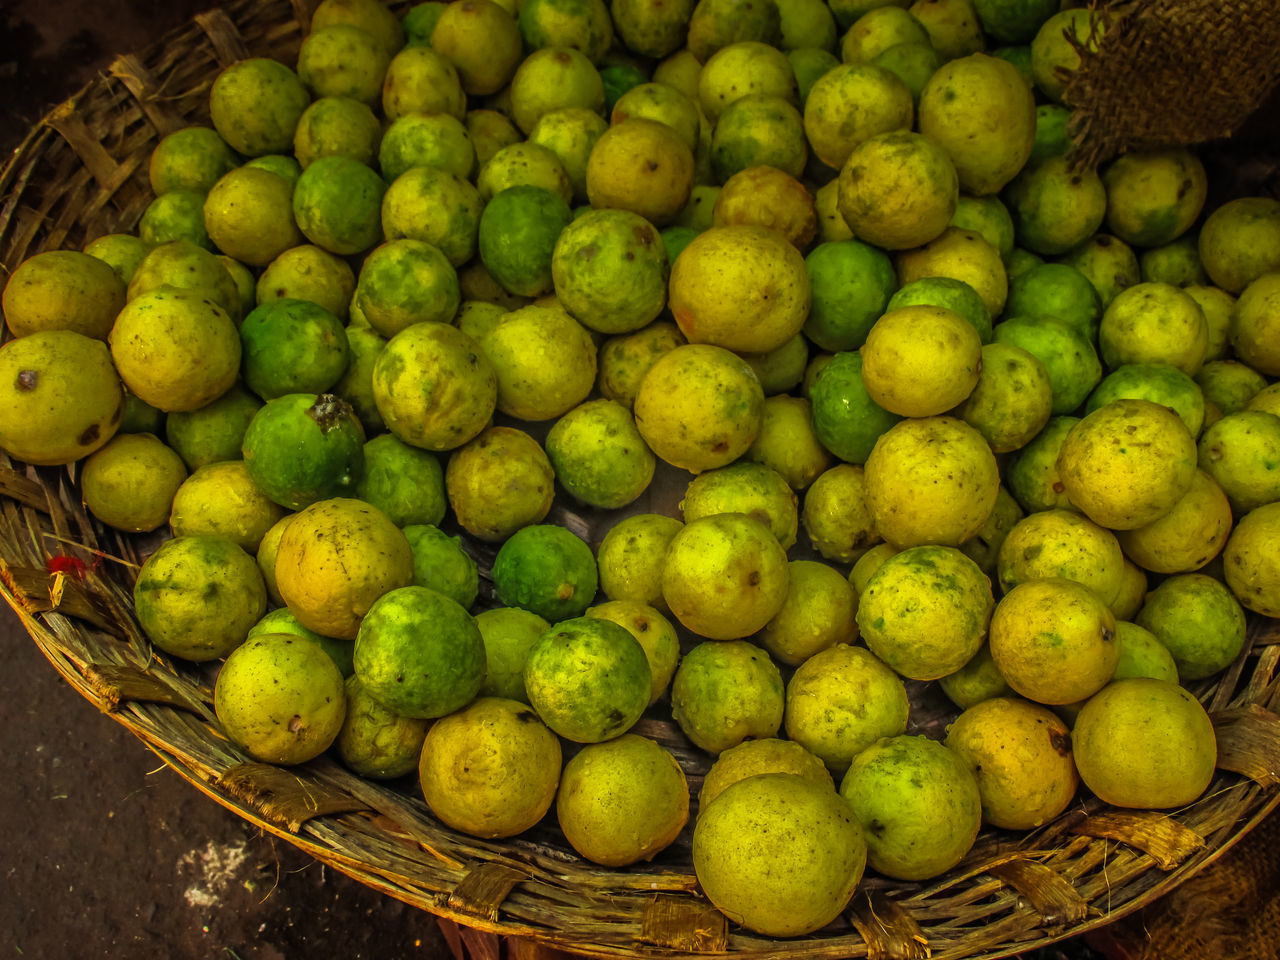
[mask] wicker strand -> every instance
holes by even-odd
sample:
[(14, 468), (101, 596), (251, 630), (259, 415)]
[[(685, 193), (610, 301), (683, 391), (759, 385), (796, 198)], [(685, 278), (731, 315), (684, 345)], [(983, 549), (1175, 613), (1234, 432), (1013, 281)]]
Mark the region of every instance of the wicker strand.
[(1166, 815), (1151, 811), (1112, 811), (1091, 816), (1073, 829), (1075, 833), (1095, 837), (1104, 837), (1120, 840), (1149, 854), (1163, 870), (1171, 870), (1196, 851), (1205, 848), (1205, 838)]
[(109, 67), (110, 74), (120, 80), (134, 97), (150, 121), (160, 139), (185, 125), (182, 119), (159, 96), (159, 86), (152, 74), (134, 54), (127, 54), (117, 58)]
[(217, 61), (224, 67), (249, 57), (249, 51), (241, 34), (234, 21), (222, 9), (215, 9), (196, 15), (195, 20), (208, 37), (213, 47)]

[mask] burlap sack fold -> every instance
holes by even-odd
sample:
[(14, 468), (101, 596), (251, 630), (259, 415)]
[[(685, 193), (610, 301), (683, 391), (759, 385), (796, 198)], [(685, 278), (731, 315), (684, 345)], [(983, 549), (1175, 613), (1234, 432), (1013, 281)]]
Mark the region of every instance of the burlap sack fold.
[(1278, 960), (1280, 956), (1280, 814), (1269, 815), (1219, 860), (1143, 910), (1114, 924), (1107, 955), (1128, 960)]
[(1094, 43), (1072, 41), (1081, 56), (1080, 67), (1068, 78), (1063, 99), (1072, 110), (1072, 130), (1076, 148), (1074, 159), (1078, 167), (1094, 166), (1124, 151), (1193, 145), (1231, 136), (1262, 103), (1280, 78), (1280, 0), (1091, 0), (1090, 6), (1103, 22)]

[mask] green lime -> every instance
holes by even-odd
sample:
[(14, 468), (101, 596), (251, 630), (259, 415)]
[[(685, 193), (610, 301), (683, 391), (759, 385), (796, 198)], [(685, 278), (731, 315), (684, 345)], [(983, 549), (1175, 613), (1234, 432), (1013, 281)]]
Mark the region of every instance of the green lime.
[(855, 350), (862, 345), (871, 327), (887, 307), (897, 285), (897, 278), (890, 258), (882, 250), (855, 240), (821, 243), (804, 258), (811, 280), (812, 306), (803, 328), (804, 334), (822, 349), (829, 351)]
[(501, 546), (493, 562), (492, 571), (495, 594), (504, 605), (518, 606), (538, 614), (552, 623), (572, 617), (581, 617), (594, 598), (598, 587), (598, 575), (595, 558), (587, 544), (566, 528), (547, 524), (535, 524), (518, 529)]
[(457, 118), (445, 113), (427, 114), (412, 113), (397, 118), (386, 128), (379, 146), (378, 165), (383, 177), (388, 183), (392, 183), (409, 170), (416, 167), (436, 167), (465, 179), (470, 178), (477, 164), (477, 151), (469, 138), (466, 126)]
[(1128, 287), (1140, 282), (1140, 265), (1137, 256), (1129, 246), (1116, 237), (1105, 234), (1096, 234), (1063, 256), (1061, 261), (1077, 268), (1088, 278), (1096, 290), (1105, 309), (1118, 294)]
[(715, 181), (722, 184), (736, 174), (749, 168), (763, 165), (777, 168), (795, 177), (803, 173), (809, 152), (802, 115), (787, 98), (772, 93), (753, 93), (738, 98), (728, 105), (716, 121), (711, 134), (710, 161)]
[(848, 462), (858, 464), (865, 462), (878, 438), (901, 418), (878, 406), (871, 398), (862, 381), (862, 359), (858, 352), (841, 352), (821, 371), (811, 389), (810, 396), (815, 434), (824, 447), (837, 457)]
[(738, 745), (748, 738), (775, 737), (782, 723), (784, 708), (784, 685), (780, 671), (763, 648), (743, 640), (701, 642), (686, 654), (678, 666), (671, 689), (673, 718), (693, 743), (714, 755)]
[(1058, 416), (1051, 418), (1039, 434), (1015, 453), (1006, 471), (1005, 479), (1010, 492), (1025, 511), (1035, 512), (1057, 508), (1072, 509), (1058, 474), (1057, 460), (1063, 440), (1080, 418), (1069, 416)]
[(501, 607), (478, 613), (475, 618), (485, 644), (486, 656), (486, 672), (480, 695), (506, 698), (528, 703), (523, 674), (529, 651), (539, 638), (550, 629), (550, 624), (540, 616), (517, 607)]
[(102, 235), (84, 246), (84, 253), (108, 264), (126, 286), (149, 250), (149, 246), (137, 236), (122, 233)]
[[(820, 77), (839, 64), (839, 59), (828, 50), (816, 47), (797, 47), (786, 52), (796, 78), (800, 103), (802, 107), (807, 99), (812, 86)], [(902, 57), (893, 63), (877, 63), (897, 75), (912, 90), (912, 86), (907, 76), (914, 76), (910, 67), (903, 66), (912, 58)], [(919, 91), (913, 89), (913, 94)]]
[(411, 524), (402, 528), (413, 552), (414, 580), (416, 585), (430, 588), (450, 598), (463, 607), (468, 608), (475, 602), (479, 588), (478, 568), (475, 561), (463, 548), (459, 537), (448, 535), (435, 526)]
[(460, 526), (474, 537), (499, 544), (520, 528), (543, 520), (551, 507), (555, 490), (555, 474), (546, 454), (536, 440), (525, 432), (509, 427), (496, 426), (486, 429), (450, 456), (446, 472), (446, 488), (451, 507)]
[(902, 82), (910, 93), (914, 101), (918, 102), (925, 85), (937, 70), (941, 63), (940, 55), (931, 44), (918, 41), (905, 41), (886, 48), (871, 59), (871, 63), (892, 73)]
[(974, 7), (983, 30), (993, 40), (1003, 44), (1026, 44), (1034, 38), (1044, 21), (1058, 12), (1060, 8), (1059, 0), (974, 0)]
[(295, 128), (311, 97), (295, 72), (279, 61), (259, 57), (239, 60), (222, 70), (214, 80), (210, 93), (210, 113), (214, 129), (231, 148), (244, 155), (252, 157), (266, 154), (287, 152), (291, 147)]
[(386, 186), (384, 180), (368, 166), (350, 157), (329, 155), (311, 163), (298, 179), (293, 195), (293, 210), (299, 229), (314, 244), (332, 253), (344, 256), (364, 252), (381, 240), (381, 205)]
[(598, 399), (585, 402), (565, 413), (550, 430), (545, 441), (546, 452), (558, 480), (575, 499), (592, 506), (614, 510), (632, 502), (648, 488), (655, 469), (655, 458), (643, 441), (630, 411), (616, 400)]
[(349, 404), (329, 394), (294, 393), (272, 399), (255, 414), (245, 433), (242, 451), (250, 476), (271, 500), (289, 509), (297, 510), (323, 499), (352, 495), (363, 469), (363, 429)]
[(610, 115), (618, 99), (630, 89), (646, 82), (645, 74), (633, 64), (624, 63), (602, 67), (599, 72), (604, 86), (605, 96), (604, 112), (606, 116)]
[(1245, 408), (1254, 396), (1267, 387), (1266, 379), (1254, 369), (1238, 361), (1225, 359), (1208, 361), (1196, 374), (1194, 380), (1200, 386), (1206, 404), (1213, 403), (1222, 415), (1239, 412)]
[(268, 264), (256, 281), (255, 298), (257, 305), (271, 300), (288, 298), (311, 301), (345, 322), (355, 285), (355, 274), (345, 260), (312, 244), (301, 244), (285, 251)]
[(149, 180), (154, 193), (158, 196), (173, 190), (188, 190), (205, 194), (220, 177), (238, 165), (240, 159), (215, 130), (205, 126), (188, 126), (167, 135), (152, 150), (148, 170)]
[(382, 221), (387, 241), (407, 238), (426, 242), (438, 247), (456, 269), (472, 258), (476, 250), (479, 220), (483, 204), (478, 191), (469, 181), (453, 172), (436, 167), (419, 166), (411, 168), (392, 181), (383, 198)]
[(530, 704), (549, 728), (572, 742), (594, 743), (612, 739), (628, 731), (641, 716), (649, 701), (651, 686), (650, 668), (643, 649), (627, 629), (611, 621), (581, 616), (564, 620), (545, 632), (529, 649), (523, 676)]
[(351, 97), (323, 97), (312, 103), (303, 114), (294, 135), (294, 152), (302, 168), (321, 157), (338, 155), (351, 157), (371, 166), (375, 162), (382, 131), (380, 122), (367, 104)]
[(1065, 263), (1045, 263), (1026, 271), (1010, 282), (1009, 292), (1004, 312), (1007, 317), (1052, 317), (1074, 328), (1091, 340), (1095, 340), (1102, 311), (1101, 300), (1089, 279), (1077, 269)]
[(345, 98), (371, 108), (379, 105), (383, 79), (389, 65), (391, 52), (369, 31), (354, 23), (333, 23), (326, 26), (313, 25), (313, 29), (304, 37), (297, 56), (298, 77), (315, 97), (325, 99)]
[(1247, 625), (1244, 611), (1229, 589), (1220, 581), (1203, 574), (1190, 573), (1169, 577), (1148, 594), (1133, 622), (1150, 631), (1171, 654), (1177, 666), (1178, 679), (1185, 682), (1210, 677), (1224, 669), (1234, 660), (1244, 646)]
[(506, 291), (522, 296), (538, 296), (553, 290), (552, 259), (557, 240), (572, 218), (568, 204), (553, 192), (540, 187), (524, 185), (509, 188), (495, 195), (485, 207), (480, 219), (478, 238), (479, 255), (483, 264)]
[(612, 23), (603, 0), (588, 3), (581, 0), (523, 0), (519, 7), (518, 27), (526, 50), (535, 50), (549, 47), (574, 49), (583, 53), (593, 62), (599, 62), (614, 40)]
[(1036, 117), (1035, 138), (1031, 155), (1031, 161), (1037, 161), (1048, 157), (1065, 156), (1071, 148), (1072, 144), (1068, 128), (1071, 113), (1069, 109), (1058, 104), (1042, 104), (1036, 108)]
[(373, 386), (373, 371), (378, 357), (387, 341), (370, 328), (353, 324), (346, 327), (344, 331), (350, 353), (350, 361), (344, 374), (333, 387), (332, 392), (350, 403), (365, 429), (367, 435), (373, 435), (381, 432), (387, 428), (378, 409)]
[(192, 661), (201, 662), (222, 658), (244, 642), (249, 630), (266, 611), (266, 591), (262, 575), (253, 557), (226, 537), (210, 536), (177, 537), (164, 543), (143, 563), (132, 593), (138, 621), (151, 643), (164, 652)]
[(461, 302), (461, 290), (455, 269), (441, 250), (430, 243), (412, 239), (397, 239), (381, 244), (365, 258), (357, 282), (354, 301), (371, 327), (384, 337), (391, 338), (412, 324), (424, 322), (451, 323)]
[(372, 698), (398, 715), (426, 719), (444, 716), (472, 702), (483, 680), (485, 661), (484, 644), (474, 619), (459, 603), (434, 590), (416, 585), (393, 589), (376, 600), (362, 619), (355, 642), (354, 659), (355, 673)]
[(379, 508), (398, 526), (404, 528), (412, 524), (439, 524), (444, 517), (447, 505), (443, 470), (437, 457), (429, 451), (408, 445), (391, 434), (384, 434), (368, 440), (364, 446), (364, 470), (355, 491), (359, 498)]
[(239, 459), (244, 435), (255, 414), (263, 405), (261, 400), (238, 383), (216, 400), (194, 411), (169, 413), (165, 421), (165, 436), (168, 443), (182, 458), (190, 471), (214, 462)]
[(346, 370), (351, 356), (342, 323), (331, 312), (309, 301), (293, 299), (277, 299), (258, 306), (246, 316), (240, 327), (242, 346), (242, 376), (247, 386), (265, 401), (290, 393), (322, 393), (334, 385)]
[(961, 194), (949, 225), (978, 233), (996, 250), (1007, 264), (1014, 248), (1014, 225), (1007, 207), (995, 196), (974, 197)]
[(551, 267), (555, 293), (567, 311), (586, 327), (608, 335), (636, 331), (657, 318), (666, 304), (669, 269), (667, 253), (656, 229), (640, 215), (625, 210), (592, 210), (569, 223), (555, 242)]
[(1194, 234), (1187, 234), (1167, 244), (1145, 250), (1139, 259), (1142, 282), (1159, 282), (1181, 287), (1206, 285), (1209, 281), (1199, 257), (1197, 238)]
[(1117, 619), (1116, 643), (1118, 650), (1118, 657), (1113, 679), (1126, 679), (1134, 677), (1146, 677), (1164, 680), (1175, 683), (1179, 682), (1178, 667), (1167, 647), (1149, 630), (1132, 622)]
[(395, 779), (413, 772), (418, 765), (430, 721), (400, 716), (378, 703), (367, 691), (358, 677), (348, 676), (345, 685), (347, 713), (335, 744), (343, 763), (360, 776), (375, 779)]
[(157, 197), (146, 207), (138, 224), (138, 235), (146, 243), (151, 246), (176, 240), (188, 241), (208, 250), (214, 250), (214, 245), (206, 229), (204, 209), (205, 194), (177, 188)]

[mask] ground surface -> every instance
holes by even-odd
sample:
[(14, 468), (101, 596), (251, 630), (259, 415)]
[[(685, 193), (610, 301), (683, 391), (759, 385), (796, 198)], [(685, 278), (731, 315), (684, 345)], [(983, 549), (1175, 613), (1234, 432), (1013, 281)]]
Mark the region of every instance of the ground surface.
[(6, 605), (0, 613), (0, 821), (4, 829), (0, 907), (0, 958), (123, 960), (152, 956), (183, 960), (284, 960), (315, 953), (350, 959), (448, 956), (433, 918), (329, 870), (288, 844), (265, 835), (203, 795), (163, 765), (139, 740), (78, 695), (43, 657)]

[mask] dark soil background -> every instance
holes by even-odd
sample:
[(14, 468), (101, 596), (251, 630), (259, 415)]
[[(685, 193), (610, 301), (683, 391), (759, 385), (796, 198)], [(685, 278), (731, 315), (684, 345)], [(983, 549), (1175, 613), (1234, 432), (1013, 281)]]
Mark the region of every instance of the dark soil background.
[[(0, 605), (0, 936), (0, 958), (116, 960), (158, 956), (181, 960), (281, 960), (317, 954), (349, 959), (439, 958), (450, 955), (434, 919), (318, 864), (288, 844), (265, 835), (203, 795), (167, 768), (139, 741), (84, 700), (48, 664), (7, 606)], [(87, 82), (117, 54), (138, 49), (211, 4), (206, 0), (0, 0), (0, 155), (6, 156), (45, 112)], [(1074, 960), (1103, 956), (1078, 939), (1025, 956), (1039, 960)]]

